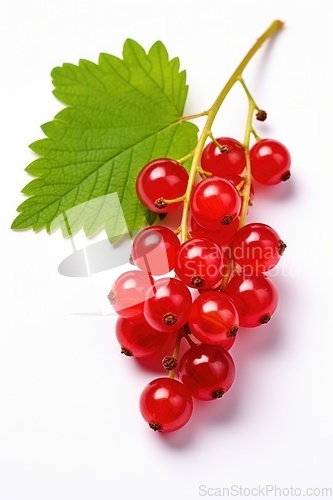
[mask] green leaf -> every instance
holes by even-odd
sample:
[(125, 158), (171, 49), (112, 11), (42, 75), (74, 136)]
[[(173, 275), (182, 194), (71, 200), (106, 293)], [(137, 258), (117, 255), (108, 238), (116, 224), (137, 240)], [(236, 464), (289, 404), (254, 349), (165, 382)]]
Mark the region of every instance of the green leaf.
[(66, 63), (52, 71), (55, 96), (67, 106), (54, 119), (41, 127), (46, 137), (33, 143), (30, 147), (39, 157), (26, 168), (27, 172), (35, 177), (22, 191), (29, 197), (18, 208), (19, 214), (11, 225), (14, 230), (32, 228), (37, 231), (45, 227), (48, 232), (60, 227), (65, 235), (72, 234), (82, 228), (89, 237), (104, 228), (111, 239), (118, 235), (154, 222), (156, 216), (145, 209), (138, 201), (135, 190), (135, 180), (141, 168), (152, 159), (163, 157), (181, 158), (195, 148), (197, 140), (197, 127), (189, 122), (179, 120), (182, 116), (188, 89), (185, 71), (180, 71), (178, 57), (170, 60), (162, 42), (156, 42), (147, 54), (139, 44), (132, 40), (126, 40), (123, 50), (123, 60), (108, 54), (100, 54), (98, 65), (83, 59), (76, 65)]

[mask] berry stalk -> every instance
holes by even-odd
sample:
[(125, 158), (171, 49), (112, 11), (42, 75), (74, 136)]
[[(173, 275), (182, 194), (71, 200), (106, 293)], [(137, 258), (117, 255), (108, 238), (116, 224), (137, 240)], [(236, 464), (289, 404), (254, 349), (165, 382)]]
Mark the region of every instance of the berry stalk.
[(177, 338), (173, 353), (172, 354), (172, 359), (175, 360), (175, 366), (169, 372), (169, 378), (174, 378), (175, 376), (175, 369), (177, 365), (179, 351), (180, 345), (181, 340), (183, 335), (181, 334), (183, 333), (181, 329), (177, 334)]
[(253, 101), (249, 99), (249, 106), (244, 141), (244, 149), (246, 161), (245, 172), (244, 179), (245, 177), (245, 182), (244, 186), (241, 191), (242, 199), (242, 206), (240, 214), (240, 219), (238, 229), (244, 226), (250, 199), (250, 192), (252, 179), (251, 176), (251, 166), (249, 150), (250, 143), (250, 139), (252, 128), (252, 120), (254, 111), (256, 107)]
[[(203, 116), (207, 114), (207, 119), (200, 136), (196, 147), (194, 151), (187, 187), (185, 195), (181, 225), (181, 239), (183, 243), (188, 240), (188, 217), (190, 200), (196, 176), (199, 168), (201, 155), (207, 139), (211, 134), (211, 129), (216, 116), (223, 102), (236, 82), (242, 80), (242, 74), (247, 65), (255, 54), (265, 42), (284, 26), (282, 21), (275, 20), (262, 35), (258, 38), (256, 42), (248, 52), (228, 80), (213, 104), (209, 110), (201, 115)], [(247, 179), (244, 195), (242, 212), (246, 213), (249, 196), (249, 191), (251, 180), (248, 173), (250, 169), (249, 162), (248, 145), (244, 144), (247, 161), (246, 173)], [(253, 108), (251, 114), (251, 125), (248, 120), (246, 132), (247, 142), (249, 142), (250, 133), (252, 129), (252, 115), (255, 108), (252, 99), (249, 98), (250, 108)]]

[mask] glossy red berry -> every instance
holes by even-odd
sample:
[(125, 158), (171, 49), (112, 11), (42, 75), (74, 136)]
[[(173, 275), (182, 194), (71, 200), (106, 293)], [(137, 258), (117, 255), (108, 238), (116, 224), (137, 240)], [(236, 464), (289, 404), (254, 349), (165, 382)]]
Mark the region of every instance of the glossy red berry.
[(199, 238), (193, 238), (182, 244), (178, 253), (175, 269), (177, 276), (188, 286), (193, 288), (210, 287), (218, 283), (222, 277), (221, 270), (223, 262), (222, 253), (218, 245), (209, 239)]
[(128, 356), (133, 356), (138, 358), (148, 356), (158, 352), (167, 340), (167, 336), (163, 333), (154, 329), (145, 321), (138, 323), (132, 323), (125, 318), (119, 317), (117, 320), (115, 330), (117, 339), (121, 347), (121, 352)]
[(197, 339), (204, 343), (224, 346), (224, 342), (228, 346), (229, 339), (235, 337), (238, 330), (239, 320), (237, 310), (229, 296), (225, 293), (217, 291), (207, 291), (196, 298), (191, 307), (188, 319), (188, 324), (191, 332)]
[(141, 321), (143, 318), (143, 310), (146, 291), (151, 287), (153, 280), (147, 273), (137, 270), (132, 270), (124, 273), (117, 278), (113, 285), (108, 297), (112, 306), (117, 314), (132, 321)]
[(243, 268), (243, 273), (246, 275), (263, 273), (273, 268), (278, 262), (286, 247), (285, 243), (282, 241), (276, 231), (266, 224), (258, 223), (251, 223), (242, 227), (236, 234), (232, 244), (232, 252), (235, 262)]
[(147, 291), (146, 298), (144, 305), (144, 316), (146, 320), (153, 328), (162, 332), (174, 332), (180, 329), (186, 323), (192, 301), (191, 293), (183, 282), (174, 278), (161, 278)]
[(136, 189), (138, 197), (143, 205), (153, 212), (166, 213), (176, 209), (182, 202), (165, 204), (164, 199), (169, 200), (183, 196), (187, 188), (188, 174), (184, 167), (176, 161), (168, 158), (161, 158), (148, 163), (140, 172), (136, 181)]
[(230, 182), (224, 179), (213, 176), (199, 182), (193, 189), (191, 200), (191, 213), (196, 222), (202, 226), (210, 230), (216, 230), (223, 226), (229, 226), (239, 214), (241, 206), (241, 199), (237, 190)]
[(144, 389), (140, 398), (140, 410), (144, 419), (154, 431), (165, 432), (170, 432), (178, 430), (188, 423), (191, 417), (193, 410), (193, 402), (191, 394), (185, 385), (176, 379), (161, 377), (150, 382)]
[(187, 350), (181, 359), (179, 367), (179, 376), (184, 385), (189, 389), (193, 397), (199, 399), (208, 401), (220, 398), (229, 390), (233, 383), (235, 376), (235, 366), (232, 357), (226, 350), (219, 346), (215, 346), (204, 344), (200, 344)]
[(250, 157), (252, 174), (255, 180), (262, 184), (269, 185), (273, 185), (289, 179), (290, 175), (290, 167), (291, 161), (290, 154), (286, 147), (281, 142), (271, 139), (260, 139), (250, 150)]
[(241, 174), (246, 166), (246, 159), (243, 145), (238, 141), (232, 138), (224, 137), (220, 137), (215, 140), (221, 145), (221, 149), (213, 142), (208, 143), (203, 151), (201, 159), (201, 165), (203, 169), (210, 172), (215, 176), (220, 177), (224, 177), (227, 175)]
[(275, 287), (272, 281), (263, 275), (249, 277), (241, 276), (234, 276), (229, 282), (226, 288), (225, 292), (230, 296), (234, 303), (238, 312), (239, 318), (239, 325), (243, 327), (256, 327), (267, 323), (271, 318), (277, 307), (278, 301), (278, 295)]
[(163, 275), (174, 269), (176, 261), (177, 254), (180, 247), (180, 241), (172, 230), (164, 226), (152, 226), (144, 229), (137, 234), (133, 242), (132, 249), (132, 258), (134, 263), (141, 269), (155, 275)]

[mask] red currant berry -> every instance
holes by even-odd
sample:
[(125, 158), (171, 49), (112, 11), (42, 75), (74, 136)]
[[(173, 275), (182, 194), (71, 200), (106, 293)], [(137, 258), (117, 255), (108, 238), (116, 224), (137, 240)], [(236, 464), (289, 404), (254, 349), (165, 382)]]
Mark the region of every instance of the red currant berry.
[(221, 149), (213, 142), (211, 142), (204, 148), (201, 159), (201, 165), (204, 170), (211, 172), (214, 176), (223, 177), (226, 175), (241, 174), (246, 165), (246, 159), (243, 144), (232, 138), (223, 137), (215, 139), (221, 145)]
[(180, 381), (170, 378), (160, 377), (150, 382), (144, 389), (140, 398), (140, 410), (144, 419), (154, 431), (167, 432), (175, 431), (187, 424), (191, 417), (193, 410), (193, 401), (189, 390)]
[(117, 314), (132, 321), (141, 321), (143, 318), (143, 311), (145, 295), (147, 291), (151, 286), (153, 281), (151, 277), (146, 273), (138, 270), (134, 270), (126, 272), (119, 276), (113, 285), (108, 297), (112, 306)]
[(232, 299), (237, 309), (239, 317), (239, 324), (243, 327), (256, 327), (267, 323), (271, 318), (277, 307), (278, 301), (278, 297), (276, 289), (272, 281), (263, 275), (249, 277), (235, 276), (229, 281), (225, 291)]
[(260, 139), (250, 150), (250, 157), (252, 174), (255, 180), (262, 184), (269, 185), (273, 185), (289, 179), (290, 175), (290, 167), (291, 161), (290, 154), (286, 147), (281, 143), (272, 139)]
[(117, 339), (121, 347), (121, 352), (127, 356), (142, 357), (148, 356), (153, 354), (160, 350), (160, 348), (167, 342), (167, 336), (159, 331), (153, 329), (147, 322), (133, 323), (126, 319), (119, 317), (117, 320), (115, 330)]
[(237, 190), (230, 182), (224, 179), (216, 177), (210, 177), (196, 184), (193, 190), (191, 200), (191, 210), (193, 218), (203, 227), (212, 230), (216, 230), (224, 226), (230, 225), (239, 214), (241, 206), (241, 199)]
[(162, 332), (174, 332), (180, 329), (186, 323), (192, 300), (191, 294), (185, 284), (179, 280), (174, 278), (161, 278), (155, 282), (147, 292), (144, 307), (144, 315), (146, 320), (153, 328)]
[(182, 244), (178, 253), (175, 269), (177, 276), (188, 286), (193, 288), (210, 287), (218, 283), (221, 279), (221, 269), (223, 262), (221, 250), (216, 243), (209, 239), (199, 238), (193, 238)]
[(200, 344), (187, 350), (181, 359), (179, 367), (179, 375), (182, 382), (190, 391), (193, 397), (202, 400), (212, 400), (220, 398), (229, 390), (233, 383), (235, 375), (235, 366), (232, 357), (226, 350), (219, 346), (215, 346), (204, 344)]
[(239, 217), (235, 218), (229, 225), (221, 225), (220, 229), (214, 230), (209, 230), (201, 226), (196, 221), (192, 216), (190, 220), (191, 234), (192, 238), (207, 238), (212, 240), (218, 245), (222, 247), (229, 245), (233, 239), (238, 229), (239, 221)]
[(148, 163), (140, 172), (136, 181), (136, 187), (137, 195), (142, 204), (150, 210), (154, 212), (165, 213), (169, 212), (180, 206), (181, 202), (166, 204), (163, 200), (169, 200), (183, 196), (186, 190), (188, 181), (188, 174), (184, 167), (176, 161), (168, 158), (161, 158)]
[(238, 330), (239, 320), (237, 311), (233, 303), (227, 294), (217, 291), (207, 291), (196, 298), (193, 303), (189, 313), (188, 322), (190, 330), (196, 338), (202, 342), (209, 344), (218, 344), (224, 346), (229, 344), (229, 339), (235, 337)]
[(180, 241), (172, 230), (164, 226), (152, 226), (144, 229), (137, 234), (133, 242), (132, 251), (132, 258), (134, 263), (141, 269), (155, 275), (163, 275), (174, 269), (176, 260), (177, 253), (180, 247)]
[(286, 247), (286, 246), (274, 229), (267, 225), (260, 223), (251, 223), (242, 227), (237, 233), (232, 244), (232, 252), (235, 262), (243, 268), (243, 273), (246, 275), (263, 273), (273, 268), (278, 262)]

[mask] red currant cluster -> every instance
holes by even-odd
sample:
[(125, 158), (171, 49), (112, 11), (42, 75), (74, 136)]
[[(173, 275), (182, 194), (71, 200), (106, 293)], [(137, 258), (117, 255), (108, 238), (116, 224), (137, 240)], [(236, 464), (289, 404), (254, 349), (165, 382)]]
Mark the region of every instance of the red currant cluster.
[[(276, 266), (286, 246), (273, 228), (261, 223), (244, 224), (245, 216), (254, 196), (250, 172), (255, 180), (262, 184), (271, 185), (287, 180), (290, 175), (290, 156), (284, 145), (272, 139), (259, 139), (247, 152), (242, 144), (233, 138), (215, 138), (203, 149), (199, 166), (196, 171), (202, 177), (194, 186), (189, 184), (189, 175), (181, 163), (169, 158), (156, 159), (145, 166), (137, 177), (136, 188), (139, 199), (149, 210), (160, 213), (167, 213), (184, 203), (184, 212), (181, 227), (175, 231), (166, 226), (158, 225), (145, 228), (137, 234), (133, 241), (131, 260), (138, 268), (124, 273), (116, 280), (108, 297), (119, 318), (116, 324), (116, 334), (123, 354), (139, 357), (153, 355), (159, 352), (170, 336), (174, 337), (175, 348), (173, 354), (163, 358), (162, 363), (170, 376), (158, 378), (149, 383), (143, 391), (140, 400), (141, 414), (153, 430), (167, 432), (179, 429), (189, 421), (193, 408), (193, 397), (206, 401), (220, 398), (229, 390), (234, 380), (235, 370), (233, 359), (228, 352), (233, 345), (239, 327), (256, 327), (267, 323), (276, 309), (278, 300), (274, 284), (264, 273)], [(189, 348), (177, 362), (181, 338), (188, 340)], [(190, 215), (189, 228), (186, 221), (188, 211)], [(174, 278), (168, 274), (174, 270)], [(178, 379), (174, 378), (177, 367)]]

